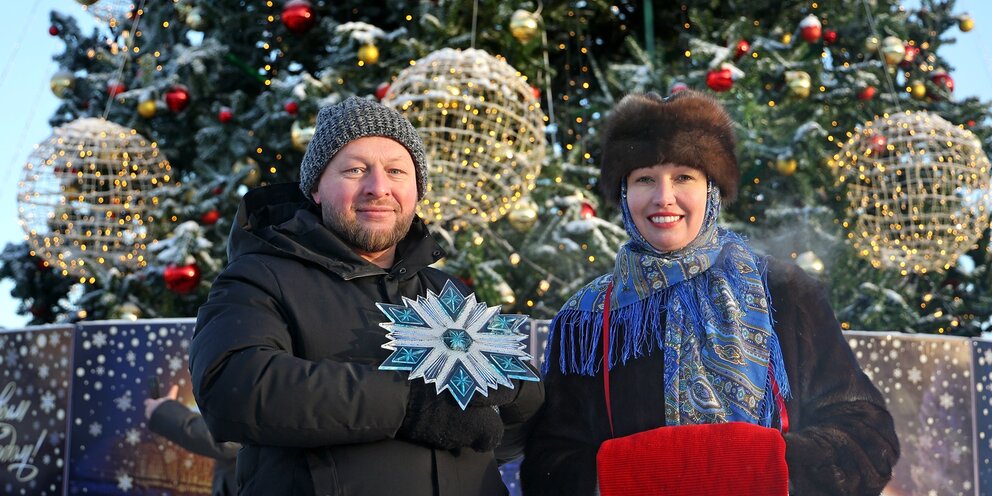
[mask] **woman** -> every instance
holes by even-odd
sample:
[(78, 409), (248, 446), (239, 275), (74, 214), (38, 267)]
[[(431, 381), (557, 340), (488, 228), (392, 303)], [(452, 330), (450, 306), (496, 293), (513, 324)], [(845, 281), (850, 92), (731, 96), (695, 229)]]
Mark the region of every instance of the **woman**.
[(845, 495), (880, 494), (900, 453), (892, 419), (879, 392), (860, 369), (846, 343), (822, 286), (793, 264), (757, 257), (739, 235), (716, 226), (721, 204), (735, 197), (740, 174), (735, 156), (734, 124), (716, 100), (697, 92), (684, 91), (662, 100), (657, 94), (629, 95), (616, 105), (604, 131), (600, 182), (604, 195), (620, 207), (630, 240), (619, 250), (613, 272), (597, 278), (568, 300), (552, 323), (545, 360), (546, 402), (526, 450), (521, 475), (525, 495), (587, 495), (613, 492), (618, 484), (637, 494), (728, 494), (734, 491), (752, 494)]

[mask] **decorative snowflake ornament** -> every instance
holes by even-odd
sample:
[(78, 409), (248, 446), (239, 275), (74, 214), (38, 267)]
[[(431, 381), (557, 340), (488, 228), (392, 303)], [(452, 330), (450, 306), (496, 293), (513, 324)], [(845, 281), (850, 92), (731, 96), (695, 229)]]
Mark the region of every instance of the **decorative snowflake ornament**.
[(512, 379), (535, 381), (540, 380), (524, 362), (532, 357), (524, 351), (523, 341), (527, 336), (518, 330), (529, 318), (524, 315), (499, 314), (499, 307), (487, 307), (485, 303), (478, 303), (474, 294), (463, 295), (452, 281), (448, 281), (437, 296), (431, 290), (426, 297), (418, 296), (416, 301), (403, 297), (403, 305), (376, 303), (390, 321), (379, 325), (388, 331), (389, 342), (381, 346), (394, 352), (378, 368), (382, 370), (410, 370), (409, 379), (423, 378), (427, 384), (434, 382), (438, 395), (447, 389), (464, 411), (476, 391), (487, 397), (489, 390), (502, 386), (513, 388)]

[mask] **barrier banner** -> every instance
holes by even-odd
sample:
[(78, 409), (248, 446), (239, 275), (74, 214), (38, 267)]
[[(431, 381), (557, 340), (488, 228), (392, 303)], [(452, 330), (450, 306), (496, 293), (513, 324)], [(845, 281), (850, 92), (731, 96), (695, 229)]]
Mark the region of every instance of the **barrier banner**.
[(72, 326), (46, 326), (12, 330), (0, 330), (0, 495), (61, 495), (64, 491), (64, 476), (67, 440), (68, 396), (71, 367)]
[(894, 420), (901, 447), (901, 456), (895, 467), (892, 480), (883, 492), (886, 496), (939, 494), (944, 495), (966, 495), (989, 494), (979, 490), (979, 481), (976, 469), (976, 445), (984, 444), (987, 452), (989, 442), (987, 425), (985, 439), (978, 442), (975, 420), (977, 415), (974, 393), (975, 388), (973, 340), (961, 337), (864, 332), (846, 332), (848, 342), (865, 372), (882, 392)]
[(148, 430), (144, 414), (144, 399), (164, 395), (172, 383), (180, 386), (179, 402), (194, 407), (187, 364), (189, 346), (195, 323), (193, 319), (127, 321), (80, 323), (75, 337), (68, 481), (69, 494), (190, 495), (210, 495), (213, 460), (192, 454)]

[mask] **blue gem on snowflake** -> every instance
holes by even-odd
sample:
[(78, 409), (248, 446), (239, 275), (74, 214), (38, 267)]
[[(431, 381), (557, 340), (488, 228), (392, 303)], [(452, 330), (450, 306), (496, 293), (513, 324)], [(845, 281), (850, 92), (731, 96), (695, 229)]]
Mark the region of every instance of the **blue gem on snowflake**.
[(476, 392), (488, 397), (489, 390), (501, 386), (514, 388), (511, 379), (538, 381), (539, 377), (525, 364), (532, 357), (524, 351), (527, 335), (520, 331), (528, 316), (499, 314), (500, 307), (488, 307), (485, 303), (477, 302), (475, 294), (463, 295), (452, 281), (447, 281), (438, 295), (429, 290), (426, 297), (418, 296), (416, 300), (403, 297), (403, 305), (377, 303), (378, 307), (390, 321), (379, 325), (388, 331), (387, 337), (390, 341), (381, 347), (394, 351), (379, 368), (383, 370), (410, 370), (409, 380), (423, 378), (426, 383), (434, 383), (438, 395), (447, 390), (453, 396), (461, 408), (465, 409)]
[(473, 340), (464, 330), (458, 329), (447, 329), (442, 336), (442, 340), (448, 348), (454, 351), (468, 351), (471, 345)]

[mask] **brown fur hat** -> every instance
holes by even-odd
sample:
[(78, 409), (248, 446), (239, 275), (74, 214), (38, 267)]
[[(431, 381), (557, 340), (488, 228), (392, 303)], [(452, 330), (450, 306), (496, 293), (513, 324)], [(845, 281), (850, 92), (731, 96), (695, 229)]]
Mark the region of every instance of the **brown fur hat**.
[(626, 95), (615, 107), (606, 124), (602, 144), (600, 187), (605, 198), (615, 204), (619, 203), (621, 182), (635, 169), (667, 163), (674, 163), (692, 167), (702, 171), (719, 187), (724, 200), (729, 202), (736, 197), (740, 178), (740, 173), (736, 157), (736, 142), (734, 123), (720, 103), (710, 96), (691, 90), (685, 90), (664, 99), (655, 93)]

